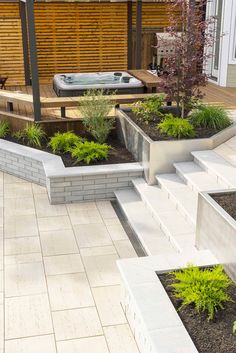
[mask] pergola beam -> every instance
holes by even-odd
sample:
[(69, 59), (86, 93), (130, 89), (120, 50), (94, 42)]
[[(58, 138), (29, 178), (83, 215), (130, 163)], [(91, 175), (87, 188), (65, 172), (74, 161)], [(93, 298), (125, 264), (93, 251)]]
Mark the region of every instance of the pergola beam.
[(27, 14), (28, 35), (29, 39), (30, 64), (31, 70), (32, 95), (33, 95), (34, 118), (35, 121), (40, 121), (41, 119), (41, 113), (40, 94), (39, 81), (38, 72), (37, 49), (36, 40), (35, 27), (34, 4), (34, 0), (26, 0)]

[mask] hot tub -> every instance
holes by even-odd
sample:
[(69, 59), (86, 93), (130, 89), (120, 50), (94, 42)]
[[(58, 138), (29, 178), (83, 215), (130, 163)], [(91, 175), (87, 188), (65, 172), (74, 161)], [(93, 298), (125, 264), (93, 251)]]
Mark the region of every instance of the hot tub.
[(144, 93), (144, 87), (141, 81), (132, 76), (126, 72), (119, 72), (109, 72), (87, 73), (55, 74), (53, 81), (53, 86), (54, 90), (58, 96), (64, 97), (69, 96), (79, 96), (83, 95), (86, 90), (91, 89), (103, 89), (108, 92), (116, 92), (117, 94)]

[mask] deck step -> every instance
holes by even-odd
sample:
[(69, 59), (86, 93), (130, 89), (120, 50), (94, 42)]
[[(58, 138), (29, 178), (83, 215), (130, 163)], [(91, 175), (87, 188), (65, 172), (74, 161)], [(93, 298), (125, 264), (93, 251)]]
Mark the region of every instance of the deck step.
[(181, 162), (179, 163), (174, 163), (174, 166), (176, 170), (176, 174), (188, 185), (191, 190), (197, 193), (202, 191), (206, 191), (217, 190), (225, 188), (225, 184), (218, 182), (217, 181), (214, 177), (210, 175), (197, 164), (193, 162)]
[(212, 176), (219, 182), (224, 185), (224, 188), (236, 188), (236, 168), (214, 151), (210, 150), (205, 150), (207, 151), (196, 151), (192, 152), (193, 157), (195, 162)]
[(141, 198), (157, 223), (158, 223), (165, 234), (175, 246), (177, 246), (182, 250), (184, 246), (188, 243), (194, 244), (195, 232), (195, 227), (186, 221), (185, 217), (178, 211), (175, 204), (169, 199), (167, 194), (157, 186), (149, 186), (143, 178), (138, 178), (133, 180), (134, 187)]
[(196, 222), (197, 214), (197, 209), (198, 195), (186, 185), (182, 179), (178, 175), (174, 174), (161, 174), (156, 176), (157, 181), (163, 191), (167, 194), (169, 199), (173, 201), (177, 209), (187, 221), (191, 224), (195, 226)]
[(137, 236), (143, 247), (147, 255), (156, 255), (169, 253), (173, 254), (180, 250), (174, 247), (170, 242), (154, 219), (149, 212), (145, 205), (140, 198), (137, 193), (133, 190), (119, 190), (115, 192), (117, 200), (129, 223), (131, 227)]

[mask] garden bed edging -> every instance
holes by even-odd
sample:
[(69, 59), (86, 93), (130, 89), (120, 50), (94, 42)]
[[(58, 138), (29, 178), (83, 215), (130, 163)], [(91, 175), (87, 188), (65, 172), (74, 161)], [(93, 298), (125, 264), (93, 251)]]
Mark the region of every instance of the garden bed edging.
[(122, 278), (122, 296), (121, 300), (124, 311), (133, 333), (139, 349), (141, 353), (165, 353), (169, 352), (178, 353), (197, 353), (198, 351), (195, 346), (163, 286), (157, 276), (157, 273), (164, 273), (179, 269), (184, 268), (190, 263), (201, 267), (217, 265), (219, 262), (209, 250), (203, 250), (190, 253), (129, 259), (119, 260), (117, 262)]
[(235, 192), (236, 194), (236, 189), (231, 189), (228, 191), (224, 190), (215, 192), (203, 192), (199, 193), (197, 218), (196, 237), (196, 246), (200, 249), (210, 249), (212, 252), (224, 266), (226, 272), (235, 283), (236, 281), (236, 221), (210, 196)]
[(143, 169), (140, 163), (129, 163), (105, 165), (75, 167), (65, 168), (63, 163), (61, 157), (39, 150), (0, 139), (0, 170), (14, 175), (27, 180), (47, 187), (50, 202), (53, 204), (67, 203), (79, 201), (88, 201), (106, 199), (115, 199), (114, 191), (121, 189), (130, 188), (132, 179), (143, 176)]
[(119, 134), (126, 147), (142, 165), (144, 169), (145, 180), (151, 185), (157, 183), (155, 178), (157, 174), (167, 173), (171, 173), (175, 172), (173, 164), (178, 162), (191, 161), (193, 158), (191, 154), (192, 151), (207, 150), (213, 149), (225, 142), (236, 134), (236, 123), (234, 123), (230, 126), (209, 138), (160, 141), (154, 141), (144, 133), (142, 129), (136, 125), (128, 115), (122, 109), (118, 109), (116, 114), (118, 122), (117, 127), (119, 130)]

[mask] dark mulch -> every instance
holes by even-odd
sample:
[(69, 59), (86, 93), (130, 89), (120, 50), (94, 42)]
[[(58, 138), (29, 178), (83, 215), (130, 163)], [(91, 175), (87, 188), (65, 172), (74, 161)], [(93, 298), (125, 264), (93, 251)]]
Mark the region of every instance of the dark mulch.
[(236, 193), (234, 192), (235, 193), (220, 194), (216, 195), (212, 195), (213, 199), (227, 212), (230, 216), (236, 220)]
[[(152, 140), (156, 141), (171, 140), (175, 140), (175, 139), (168, 136), (160, 133), (159, 129), (156, 127), (158, 123), (160, 123), (163, 118), (157, 116), (153, 116), (153, 121), (152, 121), (148, 124), (144, 123), (141, 118), (135, 114), (131, 112), (126, 112), (127, 115), (145, 132)], [(197, 139), (202, 138), (209, 138), (221, 130), (212, 129), (196, 128), (195, 130), (196, 134), (195, 138)]]
[[(207, 321), (207, 314), (198, 314), (192, 305), (187, 306), (178, 311), (179, 315), (198, 350), (201, 353), (236, 353), (236, 334), (231, 333), (234, 321), (236, 321), (236, 286), (233, 285), (229, 287), (228, 292), (233, 300), (233, 302), (226, 303), (224, 306), (224, 310), (219, 311), (213, 321)], [(181, 301), (173, 296), (173, 288), (168, 287), (174, 280), (167, 274), (158, 275), (158, 276), (166, 290), (175, 308), (178, 309), (181, 305)]]
[[(116, 136), (111, 136), (113, 137), (109, 137), (106, 143), (112, 147), (109, 153), (108, 159), (106, 160), (99, 161), (95, 162), (91, 162), (89, 165), (100, 165), (109, 164), (126, 163), (135, 162), (135, 160), (133, 156), (126, 148)], [(86, 166), (88, 165), (86, 163), (78, 163), (74, 157), (73, 159), (69, 153), (60, 154), (58, 153), (55, 155), (59, 155), (62, 159), (65, 166), (65, 167)], [(47, 146), (48, 141), (46, 141), (42, 144), (42, 148), (33, 147), (35, 148), (46, 152), (53, 153), (51, 149)], [(7, 140), (13, 142), (23, 145), (22, 141), (18, 141), (18, 140), (14, 138), (9, 136), (10, 137), (6, 137)]]

